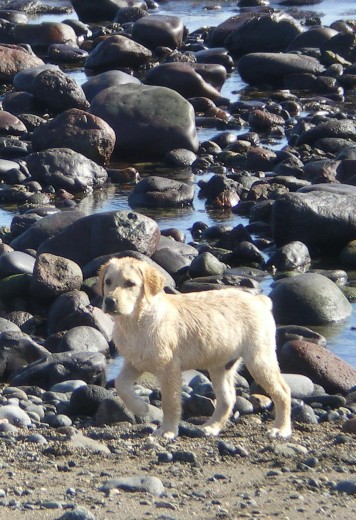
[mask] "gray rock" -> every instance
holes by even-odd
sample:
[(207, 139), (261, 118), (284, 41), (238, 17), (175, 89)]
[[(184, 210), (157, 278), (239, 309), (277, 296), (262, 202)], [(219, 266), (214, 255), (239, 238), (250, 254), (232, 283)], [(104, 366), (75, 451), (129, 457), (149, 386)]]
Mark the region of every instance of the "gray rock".
[(144, 46), (125, 36), (119, 34), (115, 34), (103, 40), (94, 47), (85, 61), (85, 68), (90, 71), (101, 72), (113, 69), (115, 67), (123, 68), (128, 67), (135, 68), (147, 64), (152, 56), (152, 52)]
[(78, 388), (86, 385), (85, 381), (81, 380), (67, 380), (69, 381), (64, 381), (56, 384), (52, 386), (49, 390), (52, 392), (69, 393), (71, 393)]
[(77, 193), (89, 191), (103, 186), (107, 180), (107, 173), (105, 169), (95, 162), (81, 154), (69, 148), (63, 147), (61, 148), (50, 148), (43, 151), (33, 153), (27, 156), (27, 165), (32, 178), (41, 184), (54, 186), (57, 189), (64, 189), (72, 193)]
[(83, 507), (79, 506), (76, 505), (74, 509), (75, 510), (71, 510), (67, 511), (62, 515), (55, 520), (95, 520), (95, 516), (87, 509)]
[(68, 258), (82, 266), (97, 257), (130, 249), (151, 256), (156, 249), (160, 234), (159, 228), (156, 222), (150, 218), (135, 212), (122, 210), (93, 214), (78, 220), (44, 242), (38, 250), (38, 255), (45, 252)]
[(283, 373), (283, 377), (289, 387), (291, 391), (291, 397), (297, 399), (303, 399), (309, 396), (311, 396), (314, 391), (314, 385), (312, 380), (308, 377), (298, 374), (289, 374)]
[(273, 238), (278, 246), (297, 240), (303, 242), (307, 247), (321, 249), (329, 254), (344, 246), (355, 237), (356, 229), (356, 216), (354, 210), (356, 199), (356, 195), (342, 195), (334, 191), (322, 191), (321, 190), (299, 193), (289, 193), (278, 198), (274, 203), (272, 211), (272, 226)]
[(110, 70), (94, 76), (89, 78), (82, 86), (84, 92), (88, 100), (91, 102), (98, 93), (107, 88), (124, 84), (129, 83), (141, 84), (141, 81), (134, 76), (131, 75), (119, 70)]
[(70, 352), (66, 353), (51, 354), (44, 359), (41, 359), (27, 366), (12, 373), (10, 379), (11, 384), (17, 386), (37, 385), (46, 390), (55, 384), (70, 379), (82, 379), (88, 383), (99, 384), (104, 384), (106, 380), (106, 360), (104, 355), (100, 353), (76, 352)]
[(338, 482), (335, 487), (336, 490), (350, 495), (355, 495), (356, 493), (356, 479), (352, 479), (350, 480), (343, 480)]
[(77, 326), (79, 327), (74, 327), (65, 333), (58, 347), (58, 352), (75, 351), (101, 352), (106, 356), (109, 354), (110, 348), (106, 339), (102, 333), (94, 327), (86, 326)]
[(104, 492), (108, 492), (113, 489), (120, 489), (124, 491), (133, 492), (146, 492), (156, 496), (161, 496), (164, 491), (164, 486), (160, 479), (156, 477), (148, 476), (135, 476), (129, 477), (114, 478), (107, 481), (100, 487), (100, 490)]
[(28, 335), (19, 331), (9, 331), (0, 333), (0, 378), (3, 380), (8, 378), (17, 370), (39, 360), (44, 359), (49, 355), (48, 350), (37, 343)]
[(154, 176), (150, 176), (143, 179), (133, 188), (129, 195), (128, 200), (131, 207), (151, 207), (155, 208), (164, 207), (180, 207), (192, 204), (194, 193), (194, 186), (172, 179)]
[(169, 16), (152, 14), (149, 16), (142, 17), (135, 22), (132, 29), (132, 36), (134, 40), (154, 51), (158, 46), (166, 46), (172, 49), (176, 49), (182, 45), (184, 29), (184, 25), (182, 19), (176, 16)]
[(26, 253), (18, 251), (13, 251), (1, 254), (0, 256), (0, 279), (17, 274), (32, 274), (34, 267), (35, 263), (35, 259), (30, 255)]
[[(90, 112), (104, 119), (114, 130), (116, 134), (116, 152), (120, 157), (129, 156), (134, 156), (135, 160), (142, 159), (163, 159), (166, 153), (173, 149), (184, 148), (196, 152), (198, 147), (193, 107), (181, 96), (173, 90), (158, 86), (126, 84), (106, 89), (98, 94), (92, 101)], [(152, 113), (152, 106), (156, 107)]]
[(218, 260), (214, 255), (208, 252), (205, 252), (200, 254), (192, 260), (189, 270), (189, 275), (193, 278), (203, 277), (208, 276), (215, 275), (219, 275), (223, 274), (226, 269), (226, 265)]
[(318, 424), (318, 419), (313, 409), (308, 405), (306, 405), (300, 406), (299, 405), (292, 408), (292, 412), (291, 414), (292, 420), (297, 422), (309, 424)]
[(284, 271), (295, 270), (303, 272), (310, 267), (311, 259), (307, 246), (299, 241), (294, 241), (281, 247), (274, 253), (266, 263), (266, 267), (269, 268), (273, 267), (279, 271)]
[(291, 323), (299, 325), (318, 325), (342, 320), (350, 316), (352, 309), (351, 305), (336, 284), (324, 276), (316, 273), (308, 273), (295, 276), (291, 278), (283, 279), (277, 282), (269, 295), (273, 303), (273, 314), (278, 324), (287, 324)]
[(52, 300), (61, 294), (77, 289), (79, 290), (83, 281), (83, 277), (81, 269), (76, 263), (69, 259), (50, 254), (45, 253), (37, 256), (33, 272), (31, 283), (31, 293), (37, 298), (47, 300)]
[(6, 419), (10, 424), (15, 426), (21, 428), (27, 427), (31, 425), (31, 420), (27, 413), (18, 406), (14, 405), (6, 405), (0, 407), (0, 420)]

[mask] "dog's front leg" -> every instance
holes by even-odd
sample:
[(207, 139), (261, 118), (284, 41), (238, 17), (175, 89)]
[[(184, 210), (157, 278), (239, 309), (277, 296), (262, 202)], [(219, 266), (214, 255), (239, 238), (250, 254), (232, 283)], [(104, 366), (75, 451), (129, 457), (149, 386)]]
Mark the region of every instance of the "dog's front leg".
[(135, 393), (133, 385), (143, 372), (137, 370), (133, 367), (125, 360), (121, 370), (115, 381), (115, 387), (119, 396), (130, 410), (137, 416), (144, 416), (148, 414), (149, 408), (148, 404)]
[(163, 437), (167, 439), (174, 439), (178, 434), (178, 428), (181, 415), (181, 372), (180, 367), (173, 363), (171, 366), (166, 367), (164, 372), (159, 375), (162, 399), (163, 419), (161, 427), (155, 431), (155, 435)]

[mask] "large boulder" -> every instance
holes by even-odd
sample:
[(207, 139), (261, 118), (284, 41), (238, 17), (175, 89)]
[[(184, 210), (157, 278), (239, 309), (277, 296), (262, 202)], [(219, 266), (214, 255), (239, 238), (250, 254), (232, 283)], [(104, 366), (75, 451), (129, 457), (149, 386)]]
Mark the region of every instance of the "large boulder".
[(81, 352), (67, 352), (49, 355), (13, 372), (10, 377), (10, 384), (16, 386), (31, 386), (35, 385), (47, 390), (56, 384), (67, 380), (80, 379), (89, 384), (94, 384), (103, 385), (106, 381), (106, 357), (101, 353), (91, 353), (85, 351)]
[(269, 295), (273, 303), (273, 313), (277, 323), (281, 325), (290, 324), (310, 326), (315, 326), (343, 320), (350, 316), (353, 308), (337, 285), (325, 276), (315, 273), (307, 273), (284, 279), (277, 282)]
[(107, 172), (103, 167), (79, 153), (69, 148), (52, 148), (43, 151), (30, 154), (27, 158), (27, 165), (33, 179), (38, 181), (41, 185), (48, 186), (52, 186), (57, 189), (62, 188), (72, 193), (86, 192), (103, 186), (107, 180)]
[(5, 83), (11, 83), (15, 75), (19, 72), (23, 70), (44, 65), (44, 61), (33, 54), (30, 49), (17, 45), (12, 45), (0, 44), (0, 82)]
[(344, 246), (356, 236), (356, 215), (355, 211), (356, 195), (343, 195), (332, 191), (317, 190), (304, 193), (288, 193), (276, 199), (272, 211), (272, 229), (274, 241), (280, 246), (296, 240), (304, 243), (307, 247), (320, 250), (325, 250), (334, 254)]
[(51, 238), (42, 243), (38, 250), (38, 255), (45, 252), (71, 259), (79, 265), (82, 266), (97, 257), (114, 253), (129, 249), (151, 256), (156, 250), (160, 235), (159, 227), (155, 221), (141, 214), (122, 210), (124, 211), (113, 211), (93, 214), (78, 220)]
[(100, 0), (100, 3), (96, 0), (72, 0), (71, 3), (78, 16), (79, 20), (85, 23), (97, 23), (101, 21), (113, 21), (119, 9), (129, 7), (138, 7), (147, 9), (147, 6), (145, 2), (140, 0)]
[(51, 148), (69, 148), (102, 165), (108, 164), (115, 145), (115, 134), (112, 128), (102, 119), (85, 111), (73, 108), (66, 111), (36, 128), (32, 137), (32, 146), (34, 152), (41, 151)]
[(304, 55), (288, 53), (257, 52), (244, 55), (238, 62), (238, 70), (243, 80), (250, 84), (261, 85), (261, 84), (282, 85), (284, 77), (292, 74), (311, 73), (309, 74), (320, 75), (325, 69), (316, 58)]
[(117, 70), (112, 70), (101, 73), (89, 78), (86, 82), (82, 84), (82, 88), (85, 94), (87, 99), (91, 102), (98, 93), (105, 89), (113, 86), (117, 86), (129, 83), (141, 84), (141, 81), (137, 78), (123, 71)]
[(129, 84), (125, 84), (118, 87), (111, 87), (99, 93), (93, 100), (89, 111), (105, 120), (114, 130), (116, 134), (116, 153), (120, 156), (133, 157), (137, 160), (162, 159), (168, 151), (178, 148), (184, 148), (196, 152), (198, 148), (198, 140), (196, 132), (194, 111), (192, 105), (176, 92), (170, 89), (163, 87)]
[(276, 12), (271, 14), (265, 13), (255, 13), (249, 18), (242, 21), (229, 35), (226, 39), (224, 44), (233, 55), (240, 55), (253, 52), (283, 52), (295, 37), (303, 32), (302, 26), (293, 18), (286, 13)]
[(68, 226), (80, 218), (84, 217), (84, 213), (76, 210), (71, 211), (64, 211), (51, 214), (41, 218), (34, 223), (11, 241), (11, 247), (16, 250), (23, 251), (27, 249), (32, 249), (37, 250), (38, 246), (47, 239)]
[(20, 44), (25, 42), (35, 49), (45, 51), (52, 44), (63, 44), (75, 46), (77, 47), (77, 38), (74, 29), (68, 24), (56, 22), (43, 22), (39, 24), (25, 23), (14, 24), (11, 28), (11, 36), (13, 39), (13, 43)]

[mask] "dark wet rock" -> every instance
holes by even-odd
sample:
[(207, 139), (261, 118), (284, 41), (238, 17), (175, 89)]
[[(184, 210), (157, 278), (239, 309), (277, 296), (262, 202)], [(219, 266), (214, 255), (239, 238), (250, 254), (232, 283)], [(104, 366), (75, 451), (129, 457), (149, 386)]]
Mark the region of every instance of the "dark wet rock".
[(39, 126), (33, 133), (32, 142), (33, 151), (36, 152), (54, 148), (69, 148), (83, 155), (89, 159), (101, 165), (105, 165), (109, 163), (115, 144), (115, 134), (112, 128), (101, 118), (87, 112), (75, 108), (66, 111), (52, 119), (52, 120)]
[(41, 59), (36, 56), (28, 49), (18, 45), (12, 45), (0, 44), (0, 81), (3, 83), (11, 83), (17, 73), (23, 70), (43, 65), (45, 64)]
[(356, 38), (353, 32), (343, 32), (337, 34), (323, 44), (322, 44), (320, 49), (321, 51), (322, 59), (328, 62), (329, 53), (333, 53), (352, 63), (354, 63), (356, 59)]
[(64, 353), (52, 354), (12, 373), (10, 379), (10, 383), (15, 386), (37, 385), (44, 389), (48, 389), (55, 384), (61, 382), (71, 379), (81, 379), (89, 384), (96, 384), (100, 385), (105, 384), (106, 378), (106, 360), (104, 355), (100, 353), (76, 352), (68, 352)]
[(305, 48), (320, 48), (320, 46), (326, 42), (331, 38), (337, 34), (337, 31), (328, 27), (312, 27), (307, 30), (297, 35), (289, 44), (285, 52), (289, 52)]
[(336, 138), (349, 139), (356, 142), (356, 130), (354, 121), (347, 119), (338, 120), (340, 119), (331, 118), (327, 121), (320, 123), (303, 133), (297, 138), (296, 143), (297, 147), (303, 144), (308, 144), (313, 145), (318, 140), (322, 138)]
[(59, 44), (53, 44), (48, 47), (48, 55), (53, 63), (65, 64), (82, 65), (89, 54), (86, 50), (66, 44), (61, 43)]
[(189, 275), (193, 278), (203, 277), (208, 276), (215, 275), (219, 275), (223, 274), (226, 268), (226, 265), (218, 260), (215, 256), (208, 252), (200, 254), (192, 260), (189, 270)]
[(304, 340), (310, 343), (314, 343), (321, 346), (326, 346), (326, 338), (317, 332), (306, 327), (295, 325), (277, 326), (276, 341), (278, 350), (288, 341), (295, 340)]
[(303, 272), (309, 268), (311, 263), (311, 258), (307, 246), (299, 241), (294, 241), (283, 246), (273, 253), (266, 263), (266, 268), (274, 268), (280, 271), (284, 271), (297, 270)]
[(44, 242), (38, 250), (38, 254), (46, 252), (71, 259), (82, 266), (97, 257), (116, 253), (130, 249), (151, 256), (156, 249), (160, 235), (159, 228), (156, 222), (150, 218), (135, 212), (122, 210), (93, 214), (78, 220)]
[(3, 103), (3, 109), (9, 112), (14, 115), (20, 116), (24, 113), (34, 113), (39, 112), (40, 108), (36, 102), (34, 97), (31, 93), (27, 92), (10, 92), (5, 95)]
[(37, 250), (38, 246), (44, 241), (57, 233), (84, 216), (84, 213), (76, 210), (68, 211), (58, 212), (35, 220), (32, 225), (16, 236), (11, 243), (14, 249), (22, 251), (29, 249)]
[(104, 399), (109, 399), (113, 397), (113, 392), (110, 390), (108, 390), (101, 386), (89, 384), (78, 388), (73, 391), (70, 398), (70, 414), (79, 415), (86, 415), (88, 416), (96, 414), (100, 404)]
[(191, 166), (197, 158), (195, 154), (191, 151), (183, 148), (171, 150), (165, 155), (164, 161), (166, 166), (174, 167), (178, 167), (185, 168)]
[(48, 320), (47, 327), (50, 334), (66, 331), (79, 326), (88, 326), (98, 329), (109, 342), (112, 337), (113, 323), (110, 317), (99, 308), (95, 306), (90, 305), (87, 294), (81, 291), (74, 290), (63, 294), (58, 297), (51, 306), (48, 313)]
[(207, 198), (207, 204), (214, 204), (217, 198), (223, 200), (224, 194), (232, 196), (232, 200), (236, 202), (231, 206), (234, 206), (239, 200), (239, 196), (242, 192), (241, 187), (238, 182), (230, 178), (220, 175), (214, 175), (207, 181), (199, 181), (198, 186), (200, 187), (200, 191), (199, 196)]
[(346, 433), (356, 434), (356, 417), (346, 420), (342, 427), (342, 431)]
[(213, 63), (223, 65), (228, 72), (232, 72), (234, 68), (234, 61), (228, 52), (226, 48), (222, 47), (210, 49), (205, 49), (198, 51), (194, 53), (197, 63)]
[(13, 83), (14, 88), (18, 91), (32, 92), (32, 87), (34, 80), (36, 76), (45, 71), (49, 70), (56, 71), (60, 70), (58, 66), (53, 64), (46, 64), (42, 63), (42, 64), (25, 69), (20, 71), (14, 76)]
[(177, 275), (180, 270), (184, 270), (190, 265), (192, 260), (198, 253), (196, 249), (191, 246), (168, 239), (162, 241), (162, 236), (160, 243), (156, 251), (152, 256), (153, 260), (164, 269), (173, 276)]
[(336, 177), (338, 169), (340, 162), (338, 161), (327, 159), (320, 159), (322, 160), (310, 161), (304, 165), (304, 178), (309, 181), (315, 184), (326, 182), (336, 183)]
[(11, 322), (19, 327), (22, 332), (29, 334), (35, 334), (37, 327), (41, 322), (41, 320), (35, 316), (33, 316), (30, 312), (19, 310), (15, 310), (8, 313), (7, 317)]
[(19, 44), (25, 42), (37, 51), (42, 50), (47, 50), (48, 47), (53, 44), (58, 44), (73, 45), (77, 47), (77, 38), (73, 28), (66, 24), (62, 23), (48, 21), (37, 24), (33, 23), (25, 24), (22, 23), (12, 26), (11, 31), (12, 43)]
[(104, 21), (112, 21), (116, 15), (119, 9), (127, 7), (138, 7), (147, 9), (147, 5), (142, 0), (103, 0), (98, 4), (97, 0), (73, 0), (71, 3), (77, 14), (79, 19), (80, 20), (85, 23), (96, 23)]
[(348, 243), (341, 251), (339, 256), (340, 262), (341, 260), (342, 265), (345, 265), (349, 267), (356, 267), (356, 240), (353, 240)]
[(0, 332), (0, 377), (2, 381), (7, 380), (10, 375), (15, 371), (36, 361), (47, 357), (49, 354), (48, 350), (37, 343), (28, 335), (20, 331), (12, 330), (14, 331), (9, 330)]
[(18, 308), (26, 308), (27, 305), (25, 301), (30, 296), (29, 289), (30, 284), (31, 274), (15, 274), (0, 280), (0, 298), (1, 304), (4, 310), (8, 311), (12, 311)]
[(110, 70), (94, 76), (89, 78), (86, 82), (82, 84), (82, 88), (89, 102), (91, 102), (98, 93), (105, 89), (110, 87), (122, 85), (128, 83), (141, 84), (141, 81), (137, 78), (123, 71), (117, 70)]
[(114, 21), (120, 24), (129, 23), (134, 23), (139, 19), (143, 17), (148, 15), (147, 10), (141, 7), (121, 7), (117, 12), (115, 16)]
[(112, 69), (115, 67), (128, 67), (135, 68), (147, 64), (152, 56), (151, 51), (142, 45), (122, 35), (114, 35), (108, 37), (99, 43), (90, 53), (85, 62), (85, 68), (91, 71), (101, 72)]
[(284, 126), (285, 122), (284, 118), (282, 116), (273, 113), (267, 110), (255, 109), (250, 112), (248, 118), (248, 122), (251, 128), (256, 131), (270, 131), (276, 126)]
[(0, 18), (4, 20), (6, 20), (12, 23), (26, 23), (28, 22), (28, 18), (24, 12), (22, 12), (10, 9), (6, 10), (7, 9), (1, 9), (0, 12)]
[[(116, 134), (116, 153), (120, 156), (132, 156), (136, 159), (163, 158), (171, 149), (184, 148), (196, 152), (198, 148), (198, 142), (195, 124), (194, 111), (191, 105), (175, 91), (166, 88), (142, 85), (126, 84), (119, 87), (111, 87), (99, 93), (92, 102), (90, 112), (104, 119), (114, 130)], [(156, 107), (152, 113), (152, 106)]]
[(274, 287), (269, 295), (273, 302), (273, 312), (277, 323), (281, 324), (314, 325), (318, 325), (342, 320), (350, 316), (352, 309), (351, 305), (336, 284), (324, 276), (316, 273), (308, 273), (295, 276), (291, 278), (283, 279), (276, 282)]
[(71, 108), (77, 108), (83, 110), (88, 108), (89, 104), (80, 85), (70, 76), (59, 70), (50, 70), (46, 69), (35, 76), (31, 85), (31, 92), (34, 96), (37, 102), (43, 107), (53, 113), (58, 113)]
[(152, 15), (143, 17), (135, 22), (132, 29), (132, 37), (134, 40), (152, 50), (159, 46), (165, 46), (174, 49), (182, 45), (184, 28), (182, 19), (176, 16), (157, 15), (153, 14)]
[(239, 24), (227, 37), (224, 44), (232, 54), (239, 56), (247, 53), (256, 52), (281, 52), (285, 51), (290, 42), (303, 31), (302, 26), (293, 18), (287, 14), (282, 12), (276, 12), (272, 14), (264, 14), (258, 13), (254, 14)]
[(135, 208), (136, 207), (179, 207), (191, 204), (194, 196), (194, 186), (175, 180), (162, 177), (151, 176), (145, 178), (138, 183), (129, 194), (128, 201), (131, 207)]
[(0, 111), (0, 135), (7, 135), (20, 136), (26, 133), (27, 131), (26, 127), (18, 117), (6, 111)]
[(294, 340), (287, 343), (283, 346), (280, 356), (280, 363), (283, 370), (302, 374), (310, 378), (314, 383), (319, 384), (329, 393), (339, 393), (346, 394), (356, 385), (356, 371), (353, 367), (325, 348), (319, 345), (305, 341)]
[(277, 245), (282, 245), (296, 240), (302, 242), (309, 248), (313, 248), (336, 252), (356, 236), (356, 216), (354, 210), (356, 199), (356, 195), (341, 195), (334, 190), (324, 191), (319, 190), (302, 193), (294, 193), (284, 194), (275, 201), (272, 212), (272, 224), (273, 238)]
[(136, 423), (135, 417), (132, 413), (124, 404), (119, 398), (110, 397), (102, 400), (99, 404), (95, 417), (97, 426), (101, 426), (114, 424), (122, 422), (128, 422), (132, 424)]
[(124, 491), (131, 492), (143, 492), (148, 493), (155, 496), (161, 496), (164, 492), (164, 486), (160, 479), (156, 477), (148, 476), (135, 476), (129, 477), (114, 478), (107, 481), (101, 486), (100, 490), (106, 492), (115, 489), (120, 489)]
[(252, 293), (253, 294), (260, 294), (262, 291), (261, 287), (258, 281), (247, 275), (229, 274), (222, 274), (224, 275), (206, 276), (200, 277), (185, 281), (181, 284), (179, 288), (181, 292), (192, 292), (208, 290), (219, 290), (228, 287), (235, 287)]
[(27, 158), (27, 165), (33, 179), (46, 186), (50, 185), (57, 189), (63, 188), (71, 193), (86, 192), (103, 186), (107, 179), (107, 173), (104, 168), (80, 153), (68, 148), (51, 148), (43, 151), (30, 154)]
[(34, 267), (35, 263), (35, 259), (30, 255), (26, 253), (18, 251), (12, 251), (7, 253), (3, 253), (0, 257), (0, 279), (2, 279), (12, 275), (21, 274), (32, 274)]
[[(146, 73), (145, 83), (148, 85), (154, 85), (168, 88), (177, 92), (186, 98), (197, 97), (205, 97), (214, 100), (218, 99), (220, 95), (219, 91), (203, 77), (204, 76), (189, 64), (185, 63), (164, 63), (153, 68)], [(224, 69), (226, 75), (226, 70), (222, 67), (221, 71)], [(219, 66), (216, 64), (215, 68)]]
[(262, 52), (258, 53), (251, 53), (244, 56), (238, 61), (238, 70), (243, 80), (250, 84), (256, 85), (266, 84), (277, 85), (282, 83), (284, 77), (290, 74), (303, 73), (320, 74), (324, 71), (324, 67), (320, 64), (318, 60), (312, 57), (289, 53), (273, 53)]
[(276, 154), (273, 150), (269, 150), (265, 148), (251, 146), (248, 150), (246, 156), (246, 160), (244, 165), (246, 169), (252, 172), (261, 171), (271, 171), (276, 161)]
[(33, 295), (40, 299), (47, 300), (52, 300), (63, 293), (77, 289), (79, 290), (83, 281), (83, 276), (80, 268), (74, 261), (65, 258), (45, 253), (36, 257), (31, 284), (31, 291)]

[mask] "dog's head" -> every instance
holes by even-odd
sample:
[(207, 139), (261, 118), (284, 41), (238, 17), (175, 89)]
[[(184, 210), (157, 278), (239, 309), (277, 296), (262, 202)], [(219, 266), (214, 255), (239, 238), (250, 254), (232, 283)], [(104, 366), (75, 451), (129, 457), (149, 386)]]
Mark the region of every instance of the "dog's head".
[(143, 309), (145, 304), (149, 304), (154, 296), (164, 289), (164, 279), (158, 270), (146, 262), (129, 257), (122, 258), (114, 258), (110, 260), (100, 268), (98, 275), (97, 291), (103, 296), (103, 303), (102, 307), (104, 311), (110, 314), (128, 316)]

